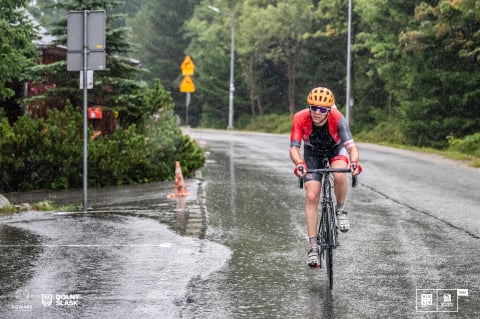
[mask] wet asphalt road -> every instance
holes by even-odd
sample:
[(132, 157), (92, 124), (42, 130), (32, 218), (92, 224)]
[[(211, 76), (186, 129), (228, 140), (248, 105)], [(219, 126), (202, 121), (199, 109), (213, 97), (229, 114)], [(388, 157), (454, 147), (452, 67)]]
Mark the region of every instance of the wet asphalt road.
[[(89, 201), (92, 210), (87, 213), (29, 212), (0, 218), (0, 318), (391, 318), (476, 318), (480, 316), (480, 219), (480, 172), (427, 156), (370, 145), (359, 145), (364, 171), (360, 177), (360, 186), (349, 192), (347, 207), (350, 213), (351, 231), (340, 236), (341, 244), (334, 254), (335, 284), (333, 291), (328, 290), (325, 271), (308, 269), (305, 264), (307, 245), (303, 214), (303, 190), (298, 189), (288, 154), (289, 136), (192, 130), (190, 134), (205, 145), (208, 155), (201, 180), (189, 179), (187, 186), (192, 195), (181, 201), (165, 199), (172, 190), (171, 182), (90, 190)], [(50, 198), (59, 203), (82, 203), (82, 192), (51, 193)], [(46, 193), (29, 193), (9, 197), (14, 202), (43, 200)]]

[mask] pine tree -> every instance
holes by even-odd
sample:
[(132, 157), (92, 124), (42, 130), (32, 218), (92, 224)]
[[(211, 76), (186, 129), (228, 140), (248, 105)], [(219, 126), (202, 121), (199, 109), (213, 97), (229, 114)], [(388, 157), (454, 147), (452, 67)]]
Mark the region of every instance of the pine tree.
[(12, 88), (13, 81), (24, 80), (27, 76), (28, 71), (34, 63), (33, 59), (36, 55), (35, 47), (33, 43), (36, 33), (31, 21), (25, 16), (25, 12), (22, 10), (25, 0), (5, 0), (0, 3), (0, 64), (0, 101), (4, 101), (8, 98), (14, 96), (15, 92)]
[[(118, 115), (121, 125), (126, 126), (141, 121), (145, 112), (142, 106), (140, 93), (147, 88), (146, 83), (140, 80), (140, 74), (146, 70), (138, 67), (138, 62), (127, 57), (133, 46), (128, 41), (128, 30), (125, 25), (125, 15), (118, 13), (126, 1), (109, 0), (95, 1), (71, 0), (53, 3), (54, 8), (59, 12), (63, 12), (63, 18), (51, 25), (51, 33), (57, 38), (56, 45), (67, 47), (67, 26), (68, 12), (73, 11), (92, 10), (106, 10), (106, 70), (94, 72), (94, 88), (88, 92), (88, 105), (100, 105)], [(70, 102), (74, 106), (81, 107), (83, 99), (83, 94), (79, 87), (79, 72), (68, 72), (66, 66), (66, 59), (51, 64), (37, 66), (36, 70), (38, 78), (45, 79), (55, 83), (55, 88), (36, 97), (37, 100), (51, 100), (53, 96), (60, 107)]]

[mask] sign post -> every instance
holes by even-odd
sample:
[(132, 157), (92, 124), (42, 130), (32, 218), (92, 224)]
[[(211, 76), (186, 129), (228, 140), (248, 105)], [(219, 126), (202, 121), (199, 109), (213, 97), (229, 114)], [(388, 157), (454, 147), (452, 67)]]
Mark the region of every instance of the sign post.
[(188, 125), (188, 107), (190, 103), (191, 99), (190, 93), (193, 93), (195, 90), (195, 86), (191, 77), (194, 73), (195, 66), (193, 62), (190, 57), (190, 56), (187, 55), (181, 65), (182, 74), (184, 77), (180, 85), (180, 92), (185, 93), (186, 93), (186, 125)]
[(104, 70), (106, 58), (105, 49), (105, 36), (106, 24), (105, 11), (101, 10), (95, 11), (84, 10), (82, 11), (72, 11), (68, 12), (67, 28), (67, 71), (82, 71), (83, 78), (82, 82), (83, 92), (83, 131), (84, 147), (83, 170), (83, 207), (85, 212), (88, 207), (88, 197), (87, 193), (88, 183), (88, 117), (87, 111), (88, 105), (88, 70)]

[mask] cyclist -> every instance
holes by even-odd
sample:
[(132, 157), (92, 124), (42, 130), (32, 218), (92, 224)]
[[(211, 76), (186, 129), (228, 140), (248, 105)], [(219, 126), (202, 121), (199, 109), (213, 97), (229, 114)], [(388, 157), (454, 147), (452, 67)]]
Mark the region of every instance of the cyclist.
[[(292, 122), (290, 153), (290, 157), (295, 165), (294, 174), (303, 178), (306, 191), (305, 218), (310, 247), (307, 264), (311, 267), (320, 267), (320, 259), (317, 239), (318, 205), (321, 189), (321, 174), (312, 173), (306, 173), (307, 169), (314, 169), (323, 168), (321, 158), (328, 157), (331, 168), (347, 168), (349, 164), (353, 175), (361, 173), (361, 167), (358, 163), (359, 159), (359, 153), (355, 145), (347, 122), (335, 105), (335, 99), (332, 91), (324, 87), (316, 87), (307, 96), (308, 109), (301, 110), (294, 115)], [(346, 173), (334, 173), (334, 190), (336, 201), (336, 214), (340, 231), (347, 232), (350, 226), (344, 204), (346, 199), (348, 184)], [(302, 140), (303, 142), (303, 158), (301, 152)]]

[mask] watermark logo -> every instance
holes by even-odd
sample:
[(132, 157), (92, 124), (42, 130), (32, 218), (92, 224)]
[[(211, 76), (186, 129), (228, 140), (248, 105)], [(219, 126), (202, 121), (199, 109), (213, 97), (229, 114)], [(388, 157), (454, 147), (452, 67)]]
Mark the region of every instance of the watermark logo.
[(468, 289), (416, 289), (416, 312), (458, 312), (458, 296), (468, 296)]
[(56, 298), (56, 306), (71, 307), (75, 307), (79, 306), (80, 294), (57, 294), (55, 300)]
[(81, 306), (80, 305), (81, 294), (51, 294), (31, 295), (28, 290), (17, 290), (14, 295), (12, 293), (12, 302), (9, 306), (11, 310), (20, 311), (32, 311), (34, 307), (32, 306), (31, 301), (36, 306), (39, 301), (38, 297), (41, 299), (41, 303), (43, 307), (64, 307), (68, 308)]
[(54, 306), (61, 307), (75, 307), (79, 306), (80, 296), (81, 298), (80, 294), (42, 294), (41, 297), (41, 301), (43, 306), (46, 307)]
[(30, 292), (27, 290), (17, 290), (15, 293), (15, 297), (17, 300), (21, 300), (24, 301), (29, 300), (30, 296)]
[(42, 304), (43, 306), (48, 307), (52, 305), (53, 301), (53, 295), (51, 294), (42, 294), (41, 296)]
[(30, 292), (27, 290), (17, 290), (15, 293), (15, 303), (11, 303), (11, 309), (17, 311), (31, 311), (33, 308), (31, 304), (29, 303), (30, 297)]
[(432, 306), (433, 304), (433, 294), (429, 293), (422, 293), (421, 296), (421, 306), (423, 307)]

